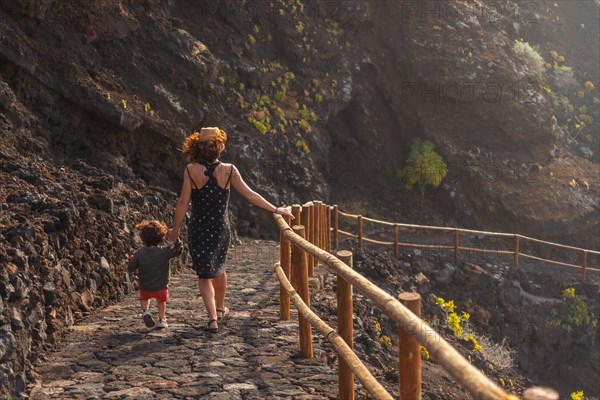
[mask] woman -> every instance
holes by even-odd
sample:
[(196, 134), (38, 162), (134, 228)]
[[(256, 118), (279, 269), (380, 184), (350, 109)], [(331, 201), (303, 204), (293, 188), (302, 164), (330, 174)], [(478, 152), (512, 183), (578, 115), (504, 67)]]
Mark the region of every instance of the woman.
[(219, 161), (219, 156), (224, 149), (227, 138), (226, 133), (219, 128), (211, 127), (192, 134), (184, 141), (182, 152), (190, 163), (184, 171), (182, 191), (177, 205), (173, 225), (167, 237), (173, 242), (178, 239), (180, 227), (184, 220), (191, 198), (192, 204), (192, 214), (189, 222), (188, 233), (189, 249), (198, 278), (198, 286), (209, 317), (207, 330), (213, 333), (218, 332), (218, 323), (229, 311), (225, 305), (227, 278), (224, 264), (231, 237), (229, 222), (227, 214), (230, 189), (231, 185), (249, 202), (268, 211), (293, 218), (289, 208), (276, 207), (255, 192), (245, 183), (236, 167), (231, 164), (224, 164)]

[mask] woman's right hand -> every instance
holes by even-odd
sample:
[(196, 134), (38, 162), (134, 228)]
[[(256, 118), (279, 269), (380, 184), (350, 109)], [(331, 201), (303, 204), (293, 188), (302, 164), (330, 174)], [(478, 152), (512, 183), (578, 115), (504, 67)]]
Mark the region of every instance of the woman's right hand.
[(179, 234), (179, 230), (174, 230), (176, 229), (172, 228), (168, 231), (167, 238), (170, 242), (175, 243), (178, 239)]
[(291, 220), (294, 220), (295, 218), (291, 211), (291, 207), (289, 206), (287, 207), (277, 207), (275, 213), (283, 216), (287, 216), (291, 218)]

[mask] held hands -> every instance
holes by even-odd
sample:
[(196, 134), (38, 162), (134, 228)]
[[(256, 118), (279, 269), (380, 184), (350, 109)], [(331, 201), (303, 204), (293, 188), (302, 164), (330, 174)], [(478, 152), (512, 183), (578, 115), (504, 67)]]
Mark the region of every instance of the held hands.
[(277, 207), (274, 213), (277, 214), (284, 216), (288, 216), (289, 217), (293, 220), (295, 219), (291, 211), (291, 207), (289, 206), (285, 206), (281, 207)]
[(179, 230), (174, 230), (176, 229), (172, 228), (168, 230), (167, 238), (168, 240), (173, 243), (177, 242), (179, 234)]

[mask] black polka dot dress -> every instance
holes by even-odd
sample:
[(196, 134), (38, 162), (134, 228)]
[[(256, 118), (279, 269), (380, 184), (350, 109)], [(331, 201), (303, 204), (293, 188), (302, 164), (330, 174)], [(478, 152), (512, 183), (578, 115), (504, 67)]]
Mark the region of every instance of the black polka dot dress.
[(227, 188), (231, 177), (232, 169), (224, 189), (218, 186), (217, 179), (212, 175), (220, 162), (216, 162), (212, 164), (205, 164), (206, 169), (205, 173), (209, 178), (206, 184), (199, 189), (187, 171), (193, 186), (191, 195), (192, 205), (191, 218), (188, 225), (188, 244), (194, 267), (199, 278), (204, 279), (210, 279), (225, 273), (225, 264), (227, 252), (231, 241), (231, 235), (229, 221), (227, 214), (230, 189)]

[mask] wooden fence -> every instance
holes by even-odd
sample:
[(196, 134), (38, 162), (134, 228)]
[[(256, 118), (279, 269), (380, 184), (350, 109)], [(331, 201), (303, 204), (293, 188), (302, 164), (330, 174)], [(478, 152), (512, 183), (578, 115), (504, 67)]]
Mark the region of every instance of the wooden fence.
[[(586, 281), (588, 272), (600, 272), (600, 267), (589, 267), (589, 256), (599, 256), (600, 252), (592, 250), (550, 242), (518, 234), (494, 232), (457, 228), (420, 225), (388, 222), (347, 213), (340, 211), (336, 205), (330, 208), (334, 210), (332, 232), (335, 247), (339, 246), (339, 236), (341, 235), (357, 239), (359, 247), (363, 248), (365, 242), (386, 246), (393, 246), (395, 258), (399, 257), (400, 248), (411, 248), (449, 250), (453, 253), (453, 262), (458, 263), (461, 252), (484, 253), (502, 255), (509, 255), (513, 257), (515, 267), (519, 267), (522, 258), (535, 260), (541, 262), (580, 270), (582, 283)], [(407, 230), (418, 231), (422, 230), (444, 232), (452, 234), (453, 244), (424, 244), (400, 242), (399, 237), (400, 230)], [(580, 255), (581, 263), (577, 264), (570, 262), (555, 260), (534, 255), (523, 251), (524, 245), (534, 243), (544, 245), (551, 249), (559, 249), (562, 253), (573, 252)], [(502, 238), (512, 242), (512, 249), (507, 250), (492, 249), (461, 245), (461, 236), (474, 234), (489, 238)], [(393, 230), (393, 241), (376, 240), (365, 236), (363, 226), (365, 221)], [(340, 216), (356, 221), (356, 234), (339, 229)]]
[[(432, 359), (439, 363), (448, 373), (476, 399), (489, 400), (518, 400), (518, 396), (507, 393), (473, 366), (463, 357), (434, 330), (420, 319), (420, 296), (415, 293), (401, 293), (398, 300), (375, 285), (352, 269), (352, 254), (347, 251), (338, 251), (337, 256), (330, 253), (332, 246), (338, 243), (338, 219), (341, 214), (336, 205), (332, 207), (315, 200), (302, 206), (296, 205), (292, 207), (296, 225), (290, 228), (289, 221), (278, 215), (273, 215), (280, 229), (280, 260), (275, 266), (275, 272), (280, 282), (281, 320), (290, 320), (290, 300), (298, 309), (300, 348), (301, 357), (312, 357), (312, 326), (329, 341), (339, 356), (339, 395), (341, 399), (350, 400), (354, 398), (354, 376), (358, 379), (366, 390), (376, 399), (391, 399), (392, 397), (372, 375), (353, 351), (352, 291), (354, 287), (367, 298), (375, 303), (389, 318), (398, 323), (400, 340), (399, 344), (400, 398), (404, 400), (421, 399), (420, 344), (426, 346)], [(309, 272), (318, 266), (338, 275), (337, 291), (338, 305), (337, 331), (318, 318), (310, 309)], [(535, 387), (526, 390), (523, 394), (524, 400), (558, 400), (558, 393), (552, 389)], [(360, 223), (357, 236), (361, 245), (364, 239)]]

